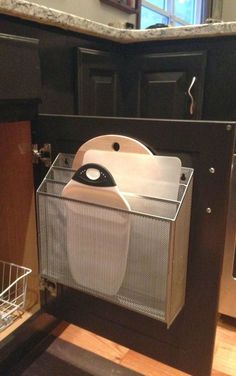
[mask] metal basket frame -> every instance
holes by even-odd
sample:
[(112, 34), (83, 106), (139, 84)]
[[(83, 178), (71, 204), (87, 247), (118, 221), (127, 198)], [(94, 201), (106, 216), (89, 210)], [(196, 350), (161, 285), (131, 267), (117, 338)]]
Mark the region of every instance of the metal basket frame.
[[(91, 203), (86, 203), (62, 197), (61, 192), (63, 188), (71, 178), (75, 172), (71, 167), (74, 156), (60, 153), (56, 158), (37, 192), (38, 228), (40, 259), (40, 272), (42, 277), (57, 283), (74, 288), (153, 318), (165, 322), (169, 327), (184, 305), (186, 280), (188, 249), (188, 242), (190, 221), (193, 173), (193, 169), (182, 167), (181, 175), (185, 175), (185, 179), (180, 178), (179, 185), (179, 192), (177, 200), (158, 199), (153, 197), (137, 195), (130, 192), (122, 192), (127, 199), (132, 198), (146, 200), (147, 206), (144, 211), (135, 208), (129, 211), (122, 209), (111, 208)], [(137, 290), (137, 295), (141, 292), (142, 296), (136, 295), (130, 298), (129, 293), (136, 294), (135, 287), (132, 291), (128, 289), (134, 287), (135, 275), (133, 280), (126, 280), (117, 294), (110, 296), (95, 289), (85, 288), (73, 279), (68, 263), (67, 245), (65, 240), (64, 227), (66, 223), (65, 210), (67, 204), (77, 207), (83, 207), (88, 212), (96, 208), (101, 214), (101, 219), (104, 212), (106, 218), (121, 213), (125, 216), (129, 216), (132, 223), (131, 228), (152, 237), (150, 252), (154, 251), (156, 255), (160, 255), (160, 248), (156, 253), (156, 230), (157, 225), (166, 230), (166, 238), (164, 248), (159, 260), (163, 261), (165, 272), (164, 278), (160, 284), (160, 292), (154, 303), (152, 301), (152, 294), (143, 295), (143, 289)], [(146, 246), (143, 239), (143, 251), (138, 252), (139, 260), (135, 259), (135, 252), (136, 246), (141, 247), (138, 243), (134, 241), (128, 253), (131, 257), (131, 261), (127, 260), (127, 268), (131, 277), (137, 272), (132, 268), (137, 262), (142, 263)], [(161, 210), (160, 214), (148, 210), (156, 203)], [(157, 302), (163, 291), (165, 295), (164, 302)], [(163, 212), (163, 206), (172, 207), (171, 211)], [(142, 278), (149, 277), (145, 269)], [(149, 280), (150, 284), (156, 277), (152, 275)], [(59, 227), (53, 225), (57, 219)], [(140, 228), (141, 221), (145, 227)], [(136, 237), (131, 235), (131, 240)], [(141, 287), (141, 281), (137, 285)], [(145, 300), (147, 296), (147, 304)], [(131, 264), (131, 269), (128, 268)]]
[(27, 284), (28, 280), (28, 276), (32, 271), (31, 269), (12, 263), (0, 260), (0, 276), (1, 280), (0, 303), (0, 330), (4, 329), (12, 322), (14, 318), (14, 314), (18, 313), (24, 309), (26, 298)]

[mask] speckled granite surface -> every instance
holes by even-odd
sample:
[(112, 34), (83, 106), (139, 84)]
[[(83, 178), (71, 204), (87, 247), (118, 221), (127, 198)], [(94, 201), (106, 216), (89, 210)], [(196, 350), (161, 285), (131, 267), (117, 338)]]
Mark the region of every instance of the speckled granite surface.
[(135, 42), (161, 40), (194, 38), (232, 35), (236, 34), (236, 22), (229, 22), (210, 24), (197, 25), (189, 26), (164, 28), (160, 29), (140, 30), (130, 30), (118, 29), (80, 17), (67, 13), (63, 12), (27, 1), (23, 0), (0, 0), (0, 13), (10, 15), (37, 22), (89, 35), (97, 36), (103, 38), (123, 43), (131, 43)]

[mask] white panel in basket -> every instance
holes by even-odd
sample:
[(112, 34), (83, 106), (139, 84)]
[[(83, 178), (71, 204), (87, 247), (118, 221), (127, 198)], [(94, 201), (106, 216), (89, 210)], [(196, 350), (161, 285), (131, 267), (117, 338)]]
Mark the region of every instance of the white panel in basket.
[(180, 159), (176, 157), (158, 156), (143, 154), (95, 150), (89, 150), (84, 153), (83, 157), (82, 164), (93, 163), (97, 163), (107, 168), (113, 176), (120, 191), (166, 199), (177, 200), (178, 194), (180, 174), (181, 172), (181, 163)]

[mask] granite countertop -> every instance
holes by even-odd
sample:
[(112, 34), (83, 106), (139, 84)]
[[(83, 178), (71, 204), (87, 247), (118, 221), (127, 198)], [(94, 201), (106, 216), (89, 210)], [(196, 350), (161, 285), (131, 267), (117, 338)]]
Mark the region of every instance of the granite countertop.
[(40, 5), (24, 0), (0, 0), (0, 11), (1, 13), (44, 24), (55, 26), (64, 29), (89, 35), (91, 35), (111, 40), (122, 43), (130, 43), (146, 41), (181, 39), (222, 36), (232, 35), (236, 34), (236, 22), (228, 22), (209, 24), (196, 25), (145, 30), (131, 30), (119, 29), (112, 27), (77, 16)]

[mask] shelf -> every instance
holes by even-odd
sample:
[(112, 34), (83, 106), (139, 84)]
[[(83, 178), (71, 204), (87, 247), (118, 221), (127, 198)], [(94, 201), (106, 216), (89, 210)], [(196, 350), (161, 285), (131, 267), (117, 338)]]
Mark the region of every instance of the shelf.
[(130, 14), (134, 14), (137, 13), (137, 9), (129, 6), (120, 2), (119, 0), (100, 0), (101, 2), (114, 7), (122, 11)]

